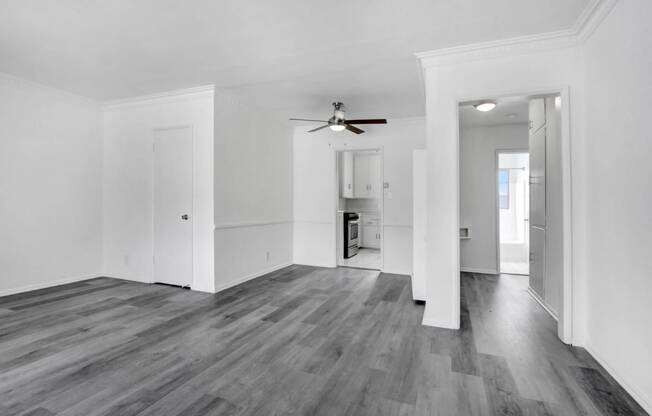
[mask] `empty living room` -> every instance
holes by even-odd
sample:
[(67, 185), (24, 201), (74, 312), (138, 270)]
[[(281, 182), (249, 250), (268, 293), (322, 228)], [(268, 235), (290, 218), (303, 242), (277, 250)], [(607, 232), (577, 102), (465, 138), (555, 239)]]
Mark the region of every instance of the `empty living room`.
[(423, 416), (528, 415), (591, 416), (652, 414), (652, 163), (652, 0), (340, 1), (163, 0), (159, 1), (0, 0), (0, 416), (416, 415)]

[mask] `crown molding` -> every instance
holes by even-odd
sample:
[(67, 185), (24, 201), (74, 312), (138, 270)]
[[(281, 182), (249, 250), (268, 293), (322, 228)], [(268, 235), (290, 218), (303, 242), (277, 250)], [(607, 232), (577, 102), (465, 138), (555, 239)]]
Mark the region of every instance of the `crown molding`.
[(571, 28), (563, 30), (538, 34), (458, 46), (417, 53), (415, 55), (422, 68), (432, 67), (491, 58), (495, 58), (574, 47), (586, 41), (620, 0), (591, 0)]
[(102, 107), (103, 111), (109, 111), (115, 109), (133, 106), (137, 106), (147, 104), (152, 104), (152, 102), (157, 102), (161, 103), (173, 101), (177, 101), (181, 99), (190, 99), (208, 95), (213, 96), (215, 89), (214, 85), (204, 85), (206, 86), (201, 86), (175, 90), (133, 97), (103, 102)]
[(586, 42), (609, 14), (620, 0), (591, 0), (590, 2), (576, 21), (576, 22), (572, 29), (577, 37), (577, 40), (580, 44)]

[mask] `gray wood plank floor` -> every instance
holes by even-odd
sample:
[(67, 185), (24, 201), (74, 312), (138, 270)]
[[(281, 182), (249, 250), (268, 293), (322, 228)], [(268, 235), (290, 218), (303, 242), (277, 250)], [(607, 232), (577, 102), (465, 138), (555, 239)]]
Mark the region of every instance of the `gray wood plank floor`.
[(421, 327), (423, 307), (412, 302), (409, 278), (357, 269), (326, 269), (303, 266), (291, 266), (212, 296), (161, 285), (152, 285), (102, 278), (0, 298), (0, 415), (466, 415), (644, 415), (643, 411), (583, 349), (568, 347), (557, 340), (554, 321), (525, 293), (527, 278), (465, 274), (462, 278), (462, 327), (460, 331)]

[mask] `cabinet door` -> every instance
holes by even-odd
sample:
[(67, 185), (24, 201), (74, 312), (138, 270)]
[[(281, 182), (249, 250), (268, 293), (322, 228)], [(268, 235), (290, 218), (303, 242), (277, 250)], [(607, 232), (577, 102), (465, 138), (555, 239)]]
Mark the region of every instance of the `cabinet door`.
[(545, 125), (546, 121), (545, 106), (545, 100), (542, 98), (538, 99), (534, 99), (529, 101), (529, 107), (530, 134), (535, 132)]
[(369, 173), (370, 155), (354, 155), (354, 176), (353, 180), (354, 194), (354, 198), (367, 198), (369, 195)]
[(545, 299), (544, 284), (546, 254), (545, 251), (546, 230), (542, 228), (533, 226), (530, 229), (530, 269), (529, 286), (542, 300)]
[(371, 248), (380, 248), (380, 241), (379, 226), (362, 226), (362, 247)]
[(380, 198), (382, 189), (381, 178), (381, 161), (379, 155), (373, 155), (369, 157), (369, 198)]
[(349, 152), (343, 152), (342, 155), (342, 168), (341, 189), (341, 193), (342, 197), (347, 198), (353, 198), (354, 196), (353, 182), (354, 176), (354, 167), (353, 154)]
[(530, 183), (530, 218), (529, 216), (530, 225), (544, 227), (546, 226), (546, 174), (545, 170), (546, 162), (546, 128), (541, 128), (536, 133), (529, 135)]

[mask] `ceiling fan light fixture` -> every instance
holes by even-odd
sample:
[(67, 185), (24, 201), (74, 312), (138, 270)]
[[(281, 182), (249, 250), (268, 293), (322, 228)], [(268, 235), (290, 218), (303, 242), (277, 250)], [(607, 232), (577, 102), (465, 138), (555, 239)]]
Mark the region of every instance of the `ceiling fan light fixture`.
[(478, 111), (485, 112), (487, 112), (492, 110), (496, 108), (497, 104), (495, 102), (491, 101), (483, 101), (473, 105)]
[(329, 127), (332, 131), (339, 132), (340, 132), (346, 129), (345, 125), (341, 124), (331, 124)]

